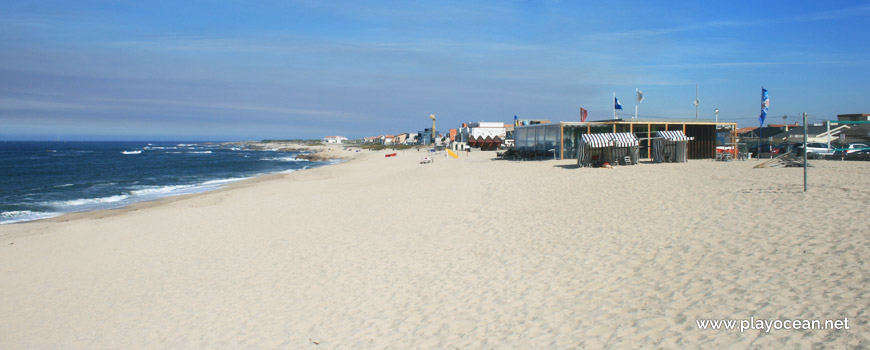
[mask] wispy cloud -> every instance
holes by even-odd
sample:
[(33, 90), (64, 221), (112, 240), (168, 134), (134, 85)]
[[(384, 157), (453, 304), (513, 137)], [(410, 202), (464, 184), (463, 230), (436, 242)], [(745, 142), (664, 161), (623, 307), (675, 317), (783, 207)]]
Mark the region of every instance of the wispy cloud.
[(591, 33), (580, 37), (585, 40), (600, 40), (605, 41), (621, 39), (641, 39), (649, 37), (664, 36), (678, 33), (700, 31), (715, 29), (740, 28), (774, 24), (784, 24), (833, 20), (852, 17), (866, 16), (870, 11), (870, 4), (852, 7), (788, 17), (759, 19), (755, 20), (735, 19), (723, 19), (700, 22), (686, 25), (660, 28), (648, 28), (626, 31), (604, 32)]
[(7, 98), (0, 98), (0, 111), (30, 110), (62, 112), (77, 111), (102, 112), (112, 112), (140, 110), (144, 107), (153, 108), (175, 108), (233, 112), (260, 113), (265, 113), (271, 115), (282, 115), (294, 117), (313, 117), (340, 120), (353, 119), (354, 115), (347, 112), (334, 110), (316, 109), (293, 108), (277, 106), (207, 102), (187, 101), (166, 99), (128, 98), (104, 98), (89, 96), (66, 96), (64, 99), (72, 102), (61, 102), (49, 99)]
[(864, 65), (868, 61), (848, 61), (844, 60), (838, 61), (828, 60), (830, 61), (752, 61), (730, 62), (691, 63), (664, 64), (646, 65), (638, 65), (633, 67), (640, 68), (669, 68), (692, 69), (717, 68), (752, 67), (774, 66), (783, 65), (835, 65), (839, 66), (846, 65)]
[(421, 1), (414, 2), (394, 1), (349, 1), (296, 0), (292, 3), (302, 7), (329, 13), (342, 17), (382, 22), (386, 20), (399, 21), (418, 21), (422, 26), (427, 21), (457, 21), (484, 20), (498, 18), (508, 14), (509, 10), (506, 6), (464, 2), (454, 4), (449, 2), (438, 1), (429, 3)]
[(782, 21), (781, 23), (792, 22), (804, 22), (823, 21), (854, 17), (866, 16), (866, 15), (870, 14), (870, 4), (864, 4), (864, 5), (832, 10), (818, 13), (808, 14), (793, 17), (779, 20)]

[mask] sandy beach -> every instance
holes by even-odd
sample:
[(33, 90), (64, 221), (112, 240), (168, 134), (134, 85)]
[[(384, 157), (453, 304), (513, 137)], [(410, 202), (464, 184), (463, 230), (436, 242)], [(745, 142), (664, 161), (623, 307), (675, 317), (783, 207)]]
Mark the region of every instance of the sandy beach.
[[(803, 168), (752, 169), (759, 161), (725, 162), (698, 160), (677, 164), (643, 164), (605, 169), (574, 168), (574, 160), (522, 162), (494, 160), (494, 152), (460, 153), (460, 160), (437, 156), (433, 164), (418, 164), (425, 153), (407, 149), (388, 159), (383, 152), (336, 150), (354, 158), (337, 165), (257, 178), (211, 192), (134, 205), (124, 209), (74, 214), (48, 220), (0, 226), (0, 349), (258, 348), (273, 349), (410, 349), (737, 348), (870, 348), (870, 232), (866, 209), (870, 205), (869, 162), (811, 161), (809, 192), (803, 193)], [(699, 330), (697, 319), (750, 320), (849, 319), (849, 330)]]

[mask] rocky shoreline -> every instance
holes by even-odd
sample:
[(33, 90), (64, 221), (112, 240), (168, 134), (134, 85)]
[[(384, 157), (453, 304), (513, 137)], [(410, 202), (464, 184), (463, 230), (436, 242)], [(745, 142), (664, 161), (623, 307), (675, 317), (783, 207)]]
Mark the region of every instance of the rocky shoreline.
[(294, 158), (298, 159), (305, 159), (311, 161), (326, 161), (340, 159), (346, 159), (350, 157), (340, 153), (341, 149), (339, 146), (327, 145), (314, 145), (291, 142), (268, 142), (246, 141), (240, 142), (229, 142), (220, 144), (227, 147), (237, 147), (245, 149), (264, 151), (270, 150), (278, 152), (283, 152), (301, 153)]

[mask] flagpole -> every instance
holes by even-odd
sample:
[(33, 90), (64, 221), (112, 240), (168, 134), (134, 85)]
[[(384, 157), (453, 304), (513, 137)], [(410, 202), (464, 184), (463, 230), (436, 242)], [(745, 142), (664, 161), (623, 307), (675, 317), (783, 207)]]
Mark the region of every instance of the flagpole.
[[(757, 148), (758, 150), (757, 159), (760, 159), (761, 148), (760, 147), (761, 136), (763, 128), (763, 119), (760, 120), (760, 125), (758, 135)], [(764, 99), (764, 90), (763, 85), (761, 89), (762, 103), (762, 114), (764, 111), (763, 112), (764, 105), (763, 107)], [(805, 138), (804, 143), (804, 150), (806, 150), (807, 141)]]
[(637, 119), (638, 113), (638, 103), (639, 105), (638, 96), (638, 88), (636, 88), (636, 99), (635, 97), (636, 103), (635, 114), (634, 119)]
[(614, 120), (617, 119), (615, 110), (615, 102), (616, 100), (615, 95), (615, 91), (613, 94), (613, 97), (611, 105), (612, 105), (613, 117)]

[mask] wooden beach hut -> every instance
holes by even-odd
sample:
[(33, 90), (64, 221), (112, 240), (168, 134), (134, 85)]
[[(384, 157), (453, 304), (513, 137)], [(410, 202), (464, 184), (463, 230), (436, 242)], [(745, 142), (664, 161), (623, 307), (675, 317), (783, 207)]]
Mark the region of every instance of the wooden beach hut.
[(633, 133), (628, 132), (626, 133), (617, 133), (609, 134), (613, 143), (612, 156), (613, 164), (618, 163), (622, 165), (633, 165), (637, 164), (639, 156), (639, 141)]
[(600, 134), (585, 134), (581, 135), (577, 148), (578, 159), (577, 163), (578, 167), (590, 167), (597, 162), (602, 163), (606, 162), (611, 163), (611, 159), (613, 148), (612, 134), (604, 133)]
[(655, 139), (652, 140), (652, 150), (654, 163), (669, 162), (687, 162), (688, 142), (695, 139), (692, 137), (687, 137), (681, 130), (666, 130), (664, 131), (657, 131)]

